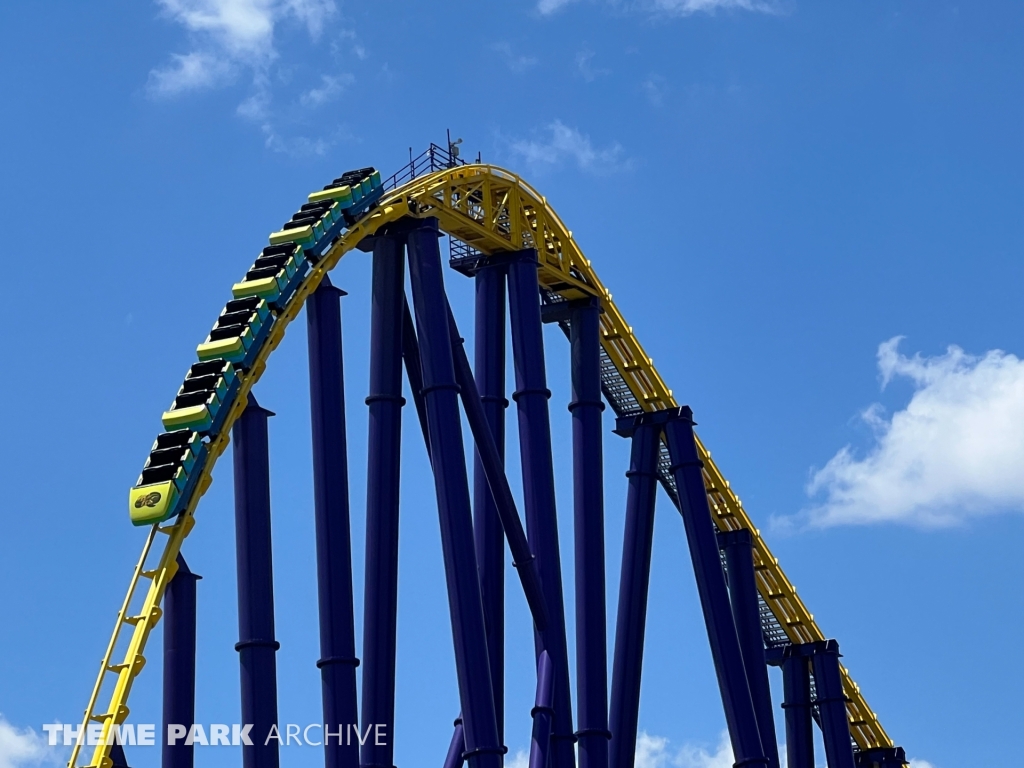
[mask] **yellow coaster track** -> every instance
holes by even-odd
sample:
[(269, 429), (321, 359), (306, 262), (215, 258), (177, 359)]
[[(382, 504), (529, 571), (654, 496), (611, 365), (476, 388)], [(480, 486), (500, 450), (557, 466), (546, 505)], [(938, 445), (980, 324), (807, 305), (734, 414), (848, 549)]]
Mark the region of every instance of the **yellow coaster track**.
[[(129, 713), (127, 703), (134, 681), (145, 665), (144, 647), (161, 614), (160, 606), (166, 587), (177, 570), (176, 559), (182, 543), (194, 526), (196, 505), (211, 483), (213, 466), (228, 445), (231, 426), (244, 409), (248, 394), (265, 370), (267, 359), (280, 343), (290, 322), (297, 316), (308, 297), (343, 256), (380, 227), (406, 216), (437, 217), (441, 230), (486, 255), (535, 247), (541, 264), (539, 275), (541, 286), (557, 301), (595, 296), (601, 301), (601, 333), (604, 356), (628, 391), (627, 398), (643, 411), (655, 411), (679, 406), (579, 246), (546, 200), (516, 174), (492, 165), (472, 164), (438, 171), (411, 180), (381, 197), (378, 205), (342, 234), (307, 276), (277, 318), (251, 369), (240, 374), (241, 386), (219, 435), (209, 444), (207, 461), (186, 508), (171, 525), (153, 525), (133, 575), (85, 712), (82, 731), (91, 723), (102, 724), (102, 735), (87, 764), (78, 763), (82, 744), (74, 746), (68, 768), (109, 768), (113, 725), (124, 723)], [(793, 644), (826, 639), (809, 612), (703, 444), (697, 440), (709, 502), (719, 531), (746, 529), (752, 532), (758, 590), (775, 621)], [(861, 750), (894, 745), (845, 667), (841, 668), (852, 737)], [(114, 662), (124, 626), (132, 627), (121, 661)], [(143, 582), (149, 582), (138, 614), (128, 614)], [(111, 688), (106, 708), (96, 711), (105, 688)], [(157, 550), (159, 559), (149, 571), (144, 567)]]

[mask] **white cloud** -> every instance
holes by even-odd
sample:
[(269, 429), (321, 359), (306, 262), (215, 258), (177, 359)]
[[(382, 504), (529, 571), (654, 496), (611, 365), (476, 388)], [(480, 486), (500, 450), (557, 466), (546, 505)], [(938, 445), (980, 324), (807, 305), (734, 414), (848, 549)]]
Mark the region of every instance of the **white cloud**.
[(604, 68), (594, 67), (592, 63), (595, 54), (592, 50), (584, 49), (577, 53), (575, 61), (577, 70), (586, 82), (592, 82), (599, 76), (610, 73), (610, 70)]
[(313, 156), (323, 157), (335, 145), (341, 142), (352, 142), (356, 140), (344, 124), (339, 126), (325, 136), (310, 137), (301, 135), (282, 136), (270, 123), (264, 123), (261, 127), (264, 137), (264, 143), (266, 148), (272, 151), (297, 158), (305, 158)]
[(311, 37), (315, 40), (319, 38), (327, 21), (335, 14), (337, 9), (334, 0), (286, 0), (282, 4), (284, 16), (291, 15), (305, 25)]
[(651, 735), (641, 731), (637, 738), (634, 768), (732, 768), (734, 761), (733, 753), (728, 733), (723, 731), (720, 735), (718, 745), (710, 752), (702, 746), (687, 744), (676, 750), (669, 750), (669, 740), (663, 737)]
[(648, 100), (653, 106), (658, 107), (663, 106), (665, 96), (668, 91), (668, 86), (664, 77), (658, 74), (651, 74), (641, 82), (641, 87)]
[(192, 39), (194, 50), (187, 54), (173, 54), (171, 64), (150, 72), (150, 93), (159, 96), (171, 96), (187, 90), (208, 87), (218, 83), (240, 66), (252, 69), (258, 75), (264, 72), (278, 56), (274, 46), (275, 27), (282, 20), (292, 19), (304, 25), (311, 38), (318, 39), (326, 22), (336, 11), (334, 0), (157, 0), (166, 16), (185, 27)]
[(559, 120), (555, 120), (543, 130), (544, 138), (531, 140), (516, 140), (511, 142), (510, 149), (512, 153), (521, 157), (530, 165), (535, 167), (556, 166), (567, 160), (573, 162), (582, 170), (597, 173), (605, 173), (629, 167), (630, 163), (622, 158), (622, 147), (616, 143), (602, 149), (595, 148), (588, 137), (575, 128), (568, 127)]
[(513, 759), (506, 759), (505, 764), (505, 768), (528, 768), (529, 764), (529, 754), (524, 750), (518, 750)]
[(30, 728), (20, 729), (10, 723), (0, 714), (0, 768), (24, 768), (48, 764), (57, 765), (60, 759), (55, 748), (48, 747), (46, 738)]
[(674, 761), (675, 765), (681, 768), (733, 768), (734, 758), (730, 740), (727, 732), (723, 731), (720, 735), (718, 744), (714, 751), (708, 752), (702, 747), (697, 747), (690, 745), (684, 745)]
[(936, 768), (929, 762), (924, 760), (918, 759), (910, 759), (909, 763), (911, 768)]
[(651, 0), (649, 5), (653, 11), (682, 16), (687, 16), (699, 13), (705, 13), (712, 14), (718, 10), (741, 10), (765, 13), (780, 13), (779, 3), (766, 0)]
[(499, 54), (509, 70), (515, 73), (521, 73), (533, 67), (538, 61), (535, 57), (515, 53), (509, 43), (505, 42), (498, 42), (493, 45), (491, 49)]
[(321, 75), (321, 87), (311, 89), (301, 95), (300, 102), (305, 106), (319, 106), (334, 99), (339, 95), (350, 85), (354, 82), (354, 76), (350, 74), (330, 75)]
[[(657, 13), (684, 16), (702, 13), (712, 14), (719, 10), (741, 10), (773, 14), (782, 13), (781, 0), (641, 0), (631, 5), (645, 10), (650, 13)], [(542, 15), (550, 15), (578, 0), (538, 0), (537, 9)]]
[(541, 14), (548, 15), (577, 0), (538, 0), (537, 9)]
[[(900, 336), (879, 345), (878, 362), (883, 388), (896, 377), (908, 379), (915, 389), (908, 406), (888, 417), (879, 403), (867, 408), (860, 416), (874, 431), (874, 446), (860, 459), (848, 445), (812, 476), (807, 490), (810, 495), (824, 494), (824, 502), (800, 516), (812, 526), (896, 521), (925, 526), (955, 525), (977, 515), (1024, 508), (1024, 361), (997, 349), (977, 358), (952, 345), (945, 354), (933, 357), (906, 357), (898, 351)], [(780, 522), (791, 524), (792, 518)]]
[(172, 63), (165, 68), (152, 70), (149, 77), (148, 88), (152, 94), (162, 96), (173, 96), (185, 91), (202, 89), (215, 86), (228, 79), (233, 71), (230, 62), (205, 52), (194, 51), (187, 54), (171, 54)]

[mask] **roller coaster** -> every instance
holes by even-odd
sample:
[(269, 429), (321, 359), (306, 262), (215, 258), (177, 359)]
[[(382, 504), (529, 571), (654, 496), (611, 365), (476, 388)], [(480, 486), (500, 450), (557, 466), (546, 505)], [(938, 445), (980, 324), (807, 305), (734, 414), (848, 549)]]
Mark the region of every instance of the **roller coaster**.
[[(271, 568), (268, 415), (251, 393), (291, 322), (307, 307), (323, 711), (325, 724), (385, 724), (394, 733), (401, 418), (404, 368), (434, 476), (461, 707), (447, 755), (437, 755), (444, 767), (499, 768), (504, 760), (504, 573), (506, 544), (532, 616), (538, 666), (529, 768), (632, 768), (635, 758), (655, 502), (659, 484), (681, 513), (736, 766), (781, 767), (767, 666), (780, 666), (784, 685), (785, 757), (788, 768), (814, 768), (814, 727), (819, 727), (829, 768), (892, 768), (908, 764), (842, 663), (837, 642), (823, 634), (694, 429), (693, 412), (677, 402), (570, 232), (541, 195), (515, 173), (481, 162), (467, 163), (436, 144), (386, 180), (373, 167), (349, 171), (319, 190), (278, 230), (239, 282), (186, 374), (128, 499), (130, 521), (148, 532), (85, 711), (82, 729), (99, 727), (100, 737), (88, 758), (81, 740), (72, 750), (68, 768), (127, 766), (125, 750), (113, 735), (129, 716), (128, 699), (145, 663), (146, 640), (163, 620), (163, 719), (166, 724), (195, 722), (196, 582), (181, 553), (216, 463), (233, 439), (242, 721), (252, 724), (252, 744), (241, 747), (246, 768), (277, 768), (279, 742), (265, 737), (277, 723), (276, 665)], [(356, 653), (339, 292), (327, 275), (354, 248), (373, 254), (363, 642)], [(542, 330), (545, 322), (559, 325), (571, 349), (576, 695), (571, 688)], [(606, 622), (602, 425), (606, 403), (615, 415), (615, 433), (631, 441), (627, 502), (610, 683)], [(439, 237), (449, 236), (449, 265), (476, 284), (473, 365), (447, 301)], [(511, 332), (525, 527), (504, 467), (506, 320)], [(327, 768), (392, 767), (394, 744), (338, 738), (324, 745)], [(162, 744), (163, 768), (191, 768), (192, 744)], [(463, 412), (476, 448), (471, 484), (463, 441)]]

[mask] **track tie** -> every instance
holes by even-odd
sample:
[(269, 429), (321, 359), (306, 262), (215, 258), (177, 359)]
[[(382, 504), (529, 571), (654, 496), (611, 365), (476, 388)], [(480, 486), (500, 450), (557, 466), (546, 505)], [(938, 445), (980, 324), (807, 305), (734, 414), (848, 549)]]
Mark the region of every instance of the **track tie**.
[(141, 614), (125, 617), (124, 623), (129, 624), (134, 626), (147, 619), (158, 621), (162, 614), (162, 610), (158, 607), (154, 607), (149, 615)]

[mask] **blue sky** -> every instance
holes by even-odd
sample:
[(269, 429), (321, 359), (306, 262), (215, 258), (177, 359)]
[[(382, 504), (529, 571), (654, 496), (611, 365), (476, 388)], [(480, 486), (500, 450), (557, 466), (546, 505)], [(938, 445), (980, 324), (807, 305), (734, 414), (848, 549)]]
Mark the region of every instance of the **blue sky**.
[[(542, 191), (567, 223), (678, 398), (693, 407), (702, 436), (826, 634), (839, 640), (849, 668), (889, 732), (923, 768), (1007, 764), (1021, 725), (1024, 497), (1024, 377), (1021, 290), (1024, 286), (1023, 9), (1016, 3), (881, 2), (821, 3), (748, 0), (550, 0), (497, 3), (345, 3), (328, 0), (161, 0), (153, 2), (6, 4), (1, 8), (0, 93), (7, 108), (0, 132), (0, 219), (8, 236), (6, 364), (0, 553), (0, 768), (56, 763), (35, 738), (44, 722), (78, 720), (143, 537), (125, 514), (124, 499), (194, 350), (258, 248), (306, 195), (346, 169), (372, 164), (388, 173), (450, 127), (469, 153), (520, 172)], [(310, 452), (304, 323), (296, 323), (256, 392), (277, 415), (271, 426), (281, 720), (314, 723), (319, 716)], [(680, 521), (663, 496), (659, 503), (642, 708), (643, 768), (726, 766), (722, 717)], [(440, 764), (458, 710), (436, 519), (424, 451), (413, 423), (405, 445), (397, 764)], [(224, 459), (185, 552), (200, 581), (199, 722), (238, 720), (235, 596), (230, 467)], [(368, 259), (353, 253), (334, 273), (343, 288), (357, 588), (362, 584)], [(525, 605), (510, 576), (507, 742), (513, 755), (527, 746), (533, 653)], [(615, 604), (628, 446), (610, 433), (605, 442), (610, 606)], [(553, 331), (547, 338), (554, 428), (568, 437), (567, 345)], [(131, 699), (135, 722), (159, 722), (159, 641)], [(564, 562), (570, 563), (570, 459), (556, 455)], [(470, 285), (456, 273), (447, 282), (465, 333), (470, 332)], [(319, 750), (291, 747), (288, 765), (317, 765)], [(197, 754), (199, 766), (223, 765), (221, 748)], [(132, 765), (156, 766), (158, 751), (139, 749)]]

